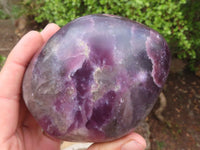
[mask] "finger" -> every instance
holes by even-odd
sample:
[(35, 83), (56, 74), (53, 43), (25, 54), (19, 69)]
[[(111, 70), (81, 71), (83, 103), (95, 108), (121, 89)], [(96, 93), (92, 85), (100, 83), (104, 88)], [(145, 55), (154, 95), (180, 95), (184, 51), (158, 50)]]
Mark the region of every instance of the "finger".
[(36, 51), (40, 49), (44, 43), (44, 41), (40, 33), (35, 31), (31, 31), (25, 35), (18, 43), (14, 48), (9, 55), (5, 64), (0, 74), (0, 97), (2, 97), (8, 99), (16, 99), (19, 97), (21, 90), (21, 86), (23, 75), (28, 64), (30, 60), (36, 52)]
[[(31, 112), (28, 112), (26, 107), (25, 106), (24, 101), (23, 101), (21, 106), (25, 108), (22, 112), (21, 110), (20, 117), (21, 117), (20, 119), (19, 126), (28, 126), (30, 129), (30, 127), (34, 127), (38, 125), (30, 113)], [(40, 33), (42, 35), (44, 42), (45, 44), (51, 36), (57, 32), (60, 28), (59, 26), (53, 23), (51, 23), (47, 25)]]
[[(0, 87), (1, 91), (0, 96), (7, 97), (9, 98), (15, 94), (14, 97), (18, 96), (21, 90), (21, 86), (23, 75), (28, 64), (32, 57), (53, 34), (59, 30), (59, 27), (55, 24), (51, 23), (46, 26), (44, 30), (40, 33), (36, 31), (31, 31), (23, 37), (10, 53), (4, 66), (0, 74)], [(2, 88), (5, 86), (6, 84), (6, 88)]]
[(61, 28), (59, 26), (53, 23), (51, 23), (47, 25), (41, 32), (41, 34), (45, 42), (47, 42), (50, 37), (54, 34), (56, 33), (54, 32), (56, 32)]
[(20, 103), (19, 103), (21, 88), (21, 84), (24, 72), (29, 61), (36, 51), (41, 48), (41, 47), (44, 43), (44, 41), (40, 33), (35, 31), (31, 31), (25, 35), (18, 43), (11, 52), (7, 59), (6, 63), (5, 64), (0, 73), (0, 128), (0, 140), (5, 140), (15, 132), (17, 125), (18, 120), (19, 108)]
[(109, 142), (101, 143), (96, 143), (92, 145), (87, 149), (90, 150), (144, 150), (146, 146), (146, 143), (143, 137), (136, 133), (132, 133), (128, 135), (117, 140)]
[(0, 131), (1, 135), (0, 136), (0, 140), (5, 139), (6, 139), (14, 133), (16, 129), (18, 120), (19, 118), (19, 100), (21, 97), (21, 86), (24, 73), (29, 62), (33, 56), (44, 44), (58, 29), (59, 28), (54, 25), (55, 29), (54, 27), (53, 29), (51, 24), (50, 28), (48, 27), (41, 33), (35, 31), (31, 31), (24, 36), (18, 43), (14, 48), (9, 55), (5, 64), (0, 73), (0, 127), (1, 125)]

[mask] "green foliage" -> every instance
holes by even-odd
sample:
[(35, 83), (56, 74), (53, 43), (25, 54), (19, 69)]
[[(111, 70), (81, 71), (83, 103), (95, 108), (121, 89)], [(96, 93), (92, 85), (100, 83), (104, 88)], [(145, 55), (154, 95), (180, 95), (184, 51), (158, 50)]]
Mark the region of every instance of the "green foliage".
[(26, 9), (23, 9), (22, 5), (19, 5), (15, 4), (17, 5), (12, 5), (11, 9), (11, 13), (12, 17), (16, 19), (20, 17), (20, 16), (24, 14)]
[(5, 13), (1, 8), (0, 11), (0, 19), (8, 19), (9, 17), (9, 15)]
[(200, 13), (200, 2), (189, 0), (161, 0), (157, 1), (153, 0), (38, 0), (33, 2), (29, 0), (26, 5), (27, 7), (29, 3), (35, 6), (32, 9), (32, 15), (36, 16), (35, 19), (38, 22), (48, 21), (49, 22), (54, 22), (61, 26), (78, 17), (90, 14), (104, 13), (123, 16), (147, 25), (148, 26), (154, 29), (163, 35), (169, 44), (173, 54), (177, 55), (180, 59), (184, 59), (195, 60), (199, 59), (200, 36), (199, 31), (200, 21), (199, 17)]
[(156, 141), (157, 145), (157, 150), (161, 150), (165, 147), (165, 143), (162, 141)]
[(0, 55), (0, 70), (2, 66), (3, 66), (6, 59), (7, 58)]
[(19, 3), (15, 4), (12, 4), (11, 6), (11, 4), (6, 7), (8, 7), (6, 12), (0, 4), (0, 19), (11, 19), (9, 18), (16, 19), (20, 17), (20, 16), (24, 14), (27, 9), (22, 5)]
[(187, 20), (187, 23), (188, 31), (190, 31), (186, 33), (189, 43), (191, 44), (191, 48), (186, 50), (188, 53), (191, 59), (190, 60), (190, 65), (194, 67), (194, 62), (196, 62), (196, 60), (200, 60), (200, 8), (200, 1), (196, 2), (198, 1), (189, 0), (187, 3), (187, 5), (182, 6), (183, 14)]

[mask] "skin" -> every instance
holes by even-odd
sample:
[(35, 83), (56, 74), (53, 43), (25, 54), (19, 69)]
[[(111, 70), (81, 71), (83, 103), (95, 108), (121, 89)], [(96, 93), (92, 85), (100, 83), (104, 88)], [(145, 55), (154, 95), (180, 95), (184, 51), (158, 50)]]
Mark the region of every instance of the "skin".
[[(53, 34), (61, 28), (55, 24), (51, 23), (46, 26), (41, 33), (35, 31), (31, 31), (24, 36), (17, 44), (13, 49), (9, 55), (0, 73), (0, 144), (1, 150), (35, 150), (37, 147), (37, 150), (46, 150), (44, 149), (53, 150), (59, 150), (62, 141), (53, 138), (44, 133), (38, 124), (29, 112), (26, 107), (22, 98), (22, 91), (21, 89), (23, 77), (27, 66), (31, 59), (37, 51), (41, 49), (42, 47)], [(111, 142), (103, 143), (95, 143), (87, 149), (90, 150), (121, 150), (124, 144), (129, 142), (133, 144), (128, 146), (123, 150), (141, 150), (145, 149), (146, 145), (144, 138), (134, 132), (126, 136)]]

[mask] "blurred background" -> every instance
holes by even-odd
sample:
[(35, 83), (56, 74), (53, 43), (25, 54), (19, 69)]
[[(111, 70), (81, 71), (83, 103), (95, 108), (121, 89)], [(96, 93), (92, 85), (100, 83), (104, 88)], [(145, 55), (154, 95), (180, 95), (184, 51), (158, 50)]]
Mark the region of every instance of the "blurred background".
[[(95, 14), (104, 13), (122, 16), (144, 24), (157, 31), (167, 40), (172, 54), (171, 68), (168, 80), (157, 102), (150, 115), (140, 125), (136, 130), (146, 138), (149, 150), (200, 150), (200, 1), (198, 0), (0, 0), (0, 67), (2, 66), (9, 52), (21, 37), (30, 30), (36, 30), (40, 31), (44, 26), (50, 22), (53, 22), (62, 27), (70, 21), (78, 17), (90, 14)], [(62, 146), (63, 149), (73, 143), (64, 143)]]

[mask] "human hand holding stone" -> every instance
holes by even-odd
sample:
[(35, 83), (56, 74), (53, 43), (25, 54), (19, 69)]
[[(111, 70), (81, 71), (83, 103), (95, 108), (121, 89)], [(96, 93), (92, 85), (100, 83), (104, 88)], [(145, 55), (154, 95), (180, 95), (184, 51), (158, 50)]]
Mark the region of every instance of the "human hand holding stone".
[[(2, 150), (6, 149), (13, 150), (52, 150), (59, 150), (60, 148), (61, 141), (53, 138), (44, 133), (38, 124), (29, 112), (26, 107), (23, 100), (21, 95), (22, 93), (21, 89), (24, 73), (29, 62), (33, 56), (47, 41), (55, 32), (59, 30), (58, 26), (54, 24), (50, 24), (41, 32), (31, 31), (24, 36), (14, 48), (9, 55), (5, 64), (2, 69), (0, 73), (0, 146)], [(135, 133), (131, 133), (131, 134), (111, 142), (94, 144), (88, 149), (91, 150), (140, 150), (144, 149), (146, 145), (145, 141), (139, 134)]]

